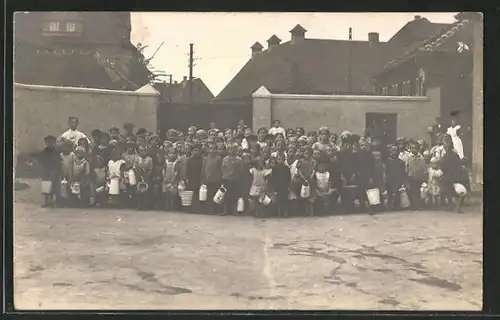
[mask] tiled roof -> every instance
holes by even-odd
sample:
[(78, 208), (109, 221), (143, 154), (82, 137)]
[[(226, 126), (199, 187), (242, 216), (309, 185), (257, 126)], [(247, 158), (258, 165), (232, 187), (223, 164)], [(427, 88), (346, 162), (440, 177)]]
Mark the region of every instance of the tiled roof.
[[(215, 100), (223, 100), (238, 99), (250, 97), (253, 92), (263, 85), (272, 93), (300, 93), (323, 94), (345, 93), (349, 92), (349, 65), (351, 66), (352, 82), (352, 93), (364, 93), (371, 92), (370, 77), (383, 66), (388, 55), (386, 43), (381, 42), (371, 48), (368, 41), (327, 40), (323, 39), (306, 39), (300, 43), (294, 44), (287, 42), (275, 47), (271, 50), (266, 50), (257, 54), (247, 62), (240, 71), (221, 92)], [(351, 50), (351, 59), (348, 58)]]
[(274, 34), (266, 41), (270, 44), (279, 44), (282, 40), (279, 38)]
[[(457, 49), (457, 41), (463, 41), (470, 42), (472, 31), (470, 27), (472, 24), (472, 20), (461, 20), (449, 25), (440, 32), (433, 35), (424, 40), (414, 44), (401, 55), (389, 62), (383, 69), (389, 69), (414, 56), (418, 52), (428, 52), (444, 50), (445, 51), (453, 51)], [(468, 46), (473, 45), (469, 42)]]
[[(185, 103), (189, 102), (189, 84), (188, 79), (180, 83), (168, 84), (157, 84), (156, 89), (163, 93), (165, 101), (171, 97), (173, 103)], [(201, 79), (195, 78), (193, 81), (193, 103), (200, 103), (211, 102), (214, 98), (213, 94)]]
[(110, 89), (136, 90), (138, 88), (133, 86), (129, 83), (110, 66), (106, 66), (108, 62), (98, 56), (95, 51), (80, 51), (76, 50), (58, 51), (53, 52), (48, 50), (44, 51), (40, 50), (33, 52), (29, 49), (16, 54), (15, 69), (15, 82), (26, 84), (80, 87)]

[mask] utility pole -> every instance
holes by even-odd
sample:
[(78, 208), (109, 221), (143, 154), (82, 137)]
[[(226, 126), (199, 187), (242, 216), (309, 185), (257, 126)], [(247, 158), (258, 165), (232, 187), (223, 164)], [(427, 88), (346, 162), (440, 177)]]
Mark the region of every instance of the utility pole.
[(189, 55), (189, 103), (192, 103), (193, 101), (193, 90), (192, 86), (193, 82), (193, 76), (194, 56), (194, 44), (192, 43), (188, 46), (190, 46)]
[(348, 79), (348, 90), (350, 95), (352, 92), (352, 72), (351, 68), (352, 64), (352, 29), (353, 28), (349, 27), (349, 52)]

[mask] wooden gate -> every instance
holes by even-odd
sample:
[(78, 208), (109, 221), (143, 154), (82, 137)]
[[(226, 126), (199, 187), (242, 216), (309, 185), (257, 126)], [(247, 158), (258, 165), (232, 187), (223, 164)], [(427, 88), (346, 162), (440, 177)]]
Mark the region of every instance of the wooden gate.
[(250, 127), (252, 127), (253, 114), (253, 110), (251, 102), (231, 103), (210, 103), (198, 104), (172, 103), (164, 102), (159, 104), (157, 117), (158, 121), (158, 128), (163, 136), (169, 129), (175, 129), (186, 133), (189, 126), (194, 126), (203, 129), (208, 129), (210, 122), (216, 123), (217, 127), (222, 130), (226, 128), (235, 128), (238, 121), (243, 120)]

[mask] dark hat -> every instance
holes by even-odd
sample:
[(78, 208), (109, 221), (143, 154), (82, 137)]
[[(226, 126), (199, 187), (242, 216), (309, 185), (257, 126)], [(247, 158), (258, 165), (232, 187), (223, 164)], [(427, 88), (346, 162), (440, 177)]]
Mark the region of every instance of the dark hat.
[(57, 138), (56, 137), (52, 135), (47, 135), (49, 136), (44, 137), (44, 141), (57, 141)]
[(355, 134), (354, 133), (351, 137), (351, 143), (355, 143), (359, 142), (359, 141), (361, 137), (359, 135)]
[(460, 113), (460, 111), (459, 110), (455, 110), (451, 112), (450, 115), (451, 117), (455, 117), (459, 115)]

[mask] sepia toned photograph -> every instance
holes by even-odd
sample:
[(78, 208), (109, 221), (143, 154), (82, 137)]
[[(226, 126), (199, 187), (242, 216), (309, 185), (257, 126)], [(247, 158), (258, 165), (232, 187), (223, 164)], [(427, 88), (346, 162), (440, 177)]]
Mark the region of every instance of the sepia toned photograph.
[(257, 12), (151, 12), (36, 11), (14, 13), (14, 155), (14, 265), (14, 307), (18, 310), (329, 310), (481, 311), (483, 300), (483, 15), (472, 12), (315, 13)]

